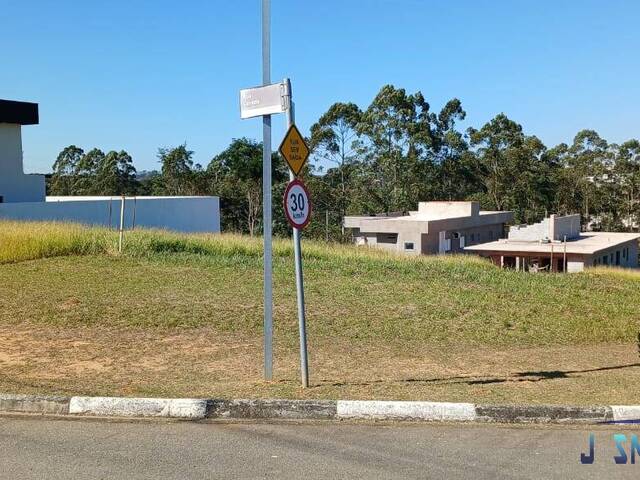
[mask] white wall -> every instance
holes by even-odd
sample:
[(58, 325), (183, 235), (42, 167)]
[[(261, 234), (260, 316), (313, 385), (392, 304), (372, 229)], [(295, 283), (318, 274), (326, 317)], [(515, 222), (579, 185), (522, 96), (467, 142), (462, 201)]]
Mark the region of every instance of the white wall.
[(570, 273), (582, 272), (584, 269), (584, 261), (567, 261), (567, 272)]
[(445, 201), (431, 201), (427, 202), (419, 202), (418, 209), (418, 214), (426, 214), (436, 218), (452, 218), (472, 216), (473, 217), (478, 216), (480, 211), (479, 203), (475, 201), (468, 202), (460, 201), (453, 201), (449, 202)]
[(564, 216), (550, 215), (550, 224), (551, 232), (549, 238), (562, 241), (565, 235), (569, 239), (579, 237), (581, 225), (580, 218), (581, 220), (580, 214), (573, 214)]
[[(125, 226), (128, 230), (133, 226), (134, 218), (136, 227), (165, 229), (182, 232), (220, 232), (220, 213), (218, 197), (136, 197), (128, 197), (125, 202)], [(0, 218), (19, 220), (67, 221), (92, 225), (118, 227), (120, 218), (121, 198), (117, 197), (48, 197), (46, 202), (0, 203)]]
[(0, 194), (3, 198), (3, 202), (35, 202), (44, 201), (45, 197), (45, 179), (43, 175), (24, 175), (23, 170), (21, 132), (21, 125), (7, 124), (0, 123)]

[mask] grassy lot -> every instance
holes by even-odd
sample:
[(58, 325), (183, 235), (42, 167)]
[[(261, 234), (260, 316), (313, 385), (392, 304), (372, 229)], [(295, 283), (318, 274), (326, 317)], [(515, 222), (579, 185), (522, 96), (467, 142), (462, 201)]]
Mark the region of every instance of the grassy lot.
[(377, 251), (303, 242), (312, 387), (304, 391), (298, 387), (296, 318), (292, 252), (289, 241), (276, 241), (274, 258), (276, 346), (275, 381), (261, 382), (261, 240), (237, 236), (179, 235), (146, 231), (127, 233), (123, 255), (116, 255), (117, 234), (104, 230), (65, 225), (0, 223), (0, 391), (85, 394), (246, 397), (263, 396), (322, 398), (383, 398), (497, 402), (594, 403), (638, 403), (640, 399), (640, 365), (635, 343), (640, 317), (640, 273), (601, 269), (575, 275), (545, 274), (535, 275), (500, 270), (477, 257), (405, 257)]

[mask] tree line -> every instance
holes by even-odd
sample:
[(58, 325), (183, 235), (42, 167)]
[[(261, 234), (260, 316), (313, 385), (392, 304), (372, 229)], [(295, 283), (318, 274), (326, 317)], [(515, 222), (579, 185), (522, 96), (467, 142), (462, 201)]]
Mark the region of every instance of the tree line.
[[(341, 226), (344, 215), (409, 212), (416, 209), (419, 201), (438, 200), (477, 200), (485, 210), (514, 210), (517, 223), (532, 223), (551, 213), (580, 213), (585, 229), (626, 231), (637, 229), (640, 223), (640, 142), (634, 138), (620, 144), (610, 143), (591, 129), (578, 132), (571, 143), (547, 147), (537, 136), (526, 134), (521, 125), (501, 113), (479, 128), (459, 129), (466, 114), (459, 99), (451, 99), (438, 111), (433, 111), (421, 92), (412, 93), (386, 84), (365, 110), (353, 103), (335, 103), (311, 127), (308, 142), (313, 156), (303, 175), (312, 195), (314, 218), (308, 229), (310, 236), (335, 240), (346, 238)], [(236, 138), (204, 168), (192, 161), (193, 152), (184, 145), (158, 150), (159, 171), (137, 174), (130, 155), (123, 151), (105, 153), (95, 148), (87, 152), (75, 146), (66, 147), (57, 157), (48, 186), (51, 195), (215, 195), (220, 196), (223, 230), (257, 234), (262, 230), (262, 145), (254, 140)], [(274, 153), (273, 164), (273, 199), (281, 198), (287, 179), (285, 162)], [(274, 204), (274, 232), (287, 236), (288, 230), (280, 203), (277, 199)]]

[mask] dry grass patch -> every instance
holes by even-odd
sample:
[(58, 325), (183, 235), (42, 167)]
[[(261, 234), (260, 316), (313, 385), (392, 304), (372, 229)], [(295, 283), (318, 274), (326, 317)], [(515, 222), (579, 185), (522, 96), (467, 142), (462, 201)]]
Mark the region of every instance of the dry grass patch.
[(254, 338), (224, 335), (209, 328), (191, 329), (185, 332), (132, 329), (21, 327), (0, 334), (0, 390), (7, 392), (60, 394), (235, 398), (249, 397), (398, 399), (415, 400), (467, 401), (497, 403), (552, 403), (585, 404), (637, 403), (640, 398), (640, 364), (632, 348), (618, 344), (583, 347), (551, 347), (467, 350), (454, 346), (426, 346), (406, 354), (395, 349), (366, 344), (345, 345), (332, 342), (312, 342), (310, 349), (312, 386), (306, 390), (299, 387), (296, 348), (276, 347), (275, 380), (267, 383), (261, 380), (261, 343)]

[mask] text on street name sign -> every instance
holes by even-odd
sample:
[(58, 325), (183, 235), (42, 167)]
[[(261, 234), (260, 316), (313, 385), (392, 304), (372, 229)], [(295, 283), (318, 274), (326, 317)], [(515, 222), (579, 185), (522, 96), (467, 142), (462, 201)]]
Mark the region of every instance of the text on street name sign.
[(244, 89), (240, 90), (240, 103), (241, 119), (252, 118), (252, 117), (282, 113), (285, 111), (285, 105), (283, 95), (283, 91), (284, 87), (282, 83), (268, 85), (259, 87)]

